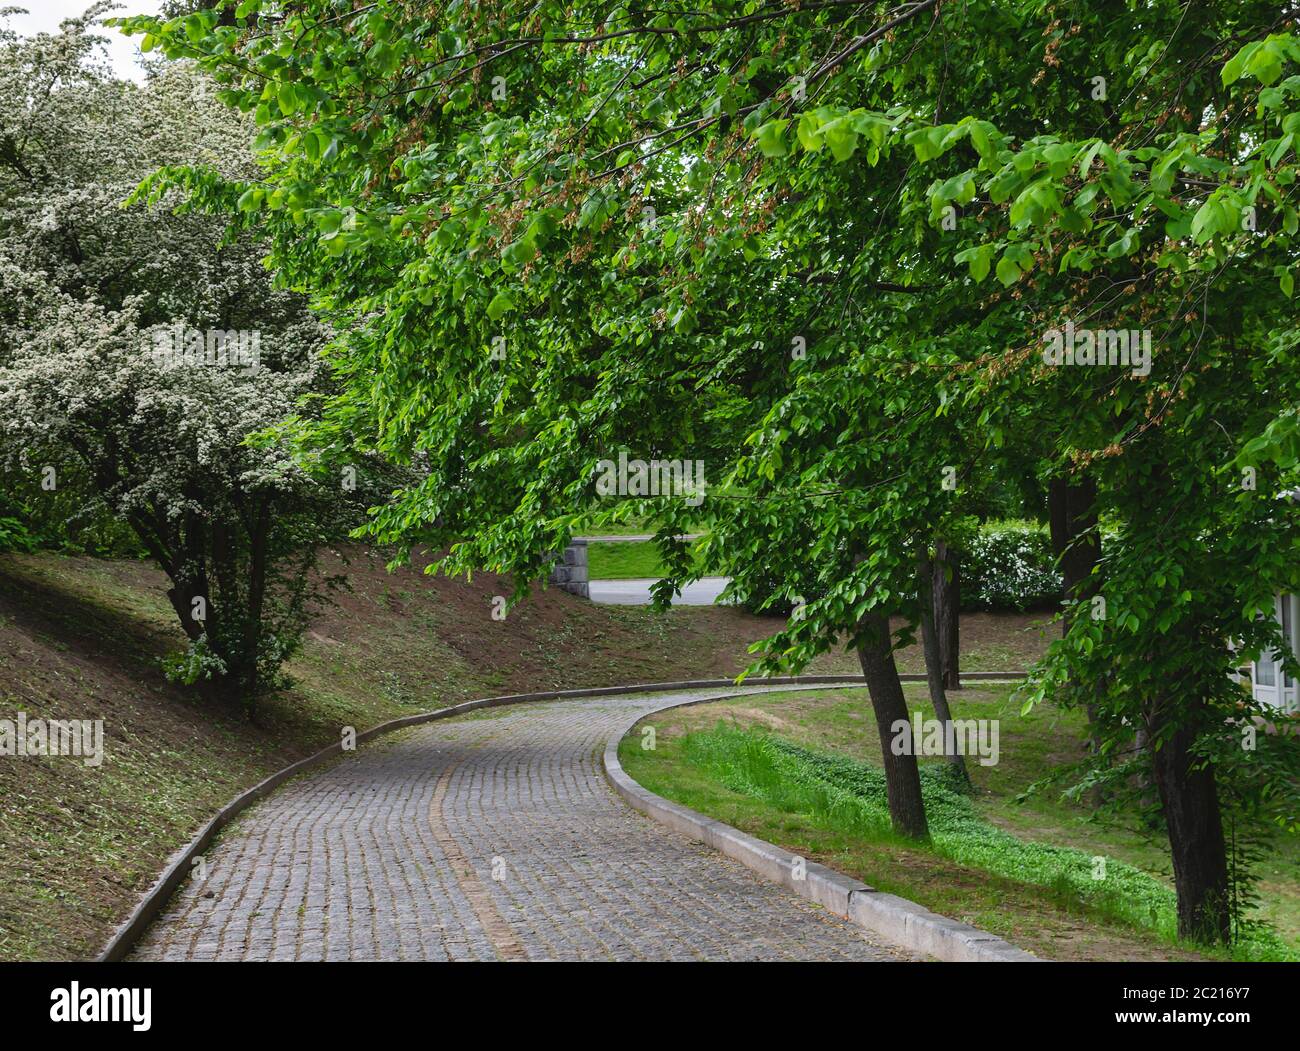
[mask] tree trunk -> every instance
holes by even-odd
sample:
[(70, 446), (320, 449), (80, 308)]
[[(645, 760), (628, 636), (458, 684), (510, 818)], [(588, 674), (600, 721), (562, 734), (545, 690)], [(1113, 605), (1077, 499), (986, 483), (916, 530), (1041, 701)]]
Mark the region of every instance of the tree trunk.
[[(1096, 485), (1092, 479), (1086, 476), (1076, 483), (1060, 477), (1050, 480), (1048, 494), (1051, 542), (1063, 576), (1063, 591), (1066, 597), (1082, 603), (1097, 591), (1093, 571), (1101, 555), (1096, 506)], [(1068, 632), (1073, 616), (1079, 611), (1076, 607), (1063, 620), (1063, 634)]]
[(251, 711), (261, 684), (258, 675), (258, 661), (266, 583), (271, 502), (269, 496), (257, 507), (249, 537), (250, 551), (248, 602), (245, 618), (241, 659), (243, 664), (239, 678), (245, 702)]
[(1160, 733), (1160, 725), (1152, 725), (1151, 735), (1155, 743), (1152, 760), (1170, 843), (1178, 905), (1178, 934), (1183, 937), (1210, 944), (1225, 944), (1230, 940), (1231, 926), (1226, 849), (1213, 766), (1202, 764), (1191, 750), (1196, 737), (1195, 718), (1185, 720), (1168, 737)]
[[(1096, 504), (1096, 482), (1090, 476), (1084, 476), (1075, 483), (1061, 476), (1050, 480), (1048, 494), (1051, 541), (1062, 574), (1064, 597), (1074, 602), (1062, 619), (1062, 635), (1067, 635), (1075, 617), (1085, 614), (1083, 604), (1097, 593), (1097, 581), (1092, 573), (1101, 555)], [(1070, 689), (1083, 691), (1090, 728), (1088, 746), (1094, 753), (1098, 748), (1098, 711), (1094, 691), (1077, 682), (1071, 682)]]
[(1048, 483), (1048, 513), (1052, 527), (1052, 544), (1065, 584), (1066, 597), (1082, 600), (1092, 595), (1092, 571), (1101, 555), (1101, 538), (1097, 533), (1097, 484), (1089, 477), (1085, 476), (1077, 482), (1057, 477)]
[(923, 840), (928, 838), (928, 829), (921, 791), (915, 748), (907, 749), (908, 754), (895, 755), (891, 744), (895, 736), (895, 724), (900, 720), (906, 724), (909, 718), (907, 706), (892, 650), (887, 615), (872, 613), (861, 619), (856, 647), (875, 715), (881, 744), (889, 808), (894, 831), (905, 838)]
[[(205, 551), (207, 532), (206, 525), (198, 514), (191, 512), (186, 514), (183, 534), (176, 538), (175, 548), (176, 554), (169, 572), (173, 584), (167, 594), (189, 639), (195, 641), (209, 631), (209, 620), (212, 614), (209, 582), (207, 577)], [(194, 603), (195, 599), (202, 599), (203, 620), (194, 617)]]
[(939, 644), (943, 688), (960, 691), (959, 654), (960, 567), (958, 552), (952, 550), (940, 539), (937, 543), (933, 569), (933, 616)]
[(194, 617), (193, 602), (195, 598), (203, 598), (204, 606), (210, 609), (210, 605), (206, 582), (195, 582), (182, 580), (168, 589), (167, 596), (175, 611), (188, 638), (195, 642), (206, 630), (206, 622), (201, 622)]
[[(933, 600), (933, 585), (937, 578), (935, 564), (926, 559), (921, 562), (918, 591), (920, 600), (922, 638), (929, 694), (938, 720), (944, 725), (944, 740), (956, 743), (956, 735), (950, 731), (952, 718), (945, 691), (943, 660), (936, 622), (937, 618), (931, 607)], [(970, 779), (962, 754), (954, 748), (951, 754), (946, 755), (947, 762), (953, 769), (960, 784), (970, 787)]]
[[(1159, 819), (1157, 815), (1160, 809), (1158, 796), (1153, 779), (1145, 769), (1141, 769), (1130, 782), (1139, 792), (1139, 815), (1145, 826), (1153, 830), (1159, 829)], [(1135, 729), (1134, 740), (1134, 749), (1137, 756), (1144, 757), (1149, 766), (1151, 758), (1151, 750), (1149, 744), (1149, 733), (1144, 724), (1140, 723)]]

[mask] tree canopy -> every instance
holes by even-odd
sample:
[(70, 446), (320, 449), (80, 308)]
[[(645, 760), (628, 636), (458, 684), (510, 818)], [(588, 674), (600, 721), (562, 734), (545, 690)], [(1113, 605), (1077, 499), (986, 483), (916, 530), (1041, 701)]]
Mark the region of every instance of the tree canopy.
[[(281, 277), (340, 320), (331, 359), (345, 387), (306, 441), (341, 457), (374, 453), (421, 466), (421, 479), (375, 510), (370, 531), (379, 539), (448, 548), (446, 569), (494, 568), (534, 580), (581, 516), (624, 513), (596, 492), (596, 464), (619, 453), (706, 462), (710, 496), (696, 508), (679, 492), (648, 502), (673, 570), (663, 595), (695, 571), (726, 572), (737, 594), (805, 599), (796, 618), (763, 645), (763, 668), (798, 667), (837, 641), (850, 641), (887, 680), (881, 617), (918, 618), (916, 566), (994, 480), (1018, 472), (1090, 487), (1092, 526), (1114, 531), (1027, 702), (1055, 694), (1089, 704), (1108, 776), (1151, 770), (1170, 832), (1183, 933), (1223, 940), (1232, 922), (1222, 812), (1296, 824), (1294, 785), (1278, 773), (1275, 742), (1243, 750), (1243, 727), (1262, 713), (1229, 677), (1241, 660), (1283, 643), (1271, 616), (1273, 593), (1300, 587), (1296, 516), (1280, 495), (1298, 482), (1294, 287), (1300, 41), (1291, 14), (1261, 2), (847, 2), (674, 4), (230, 2), (173, 19), (127, 19), (146, 47), (196, 62), (220, 81), (224, 101), (255, 119), (262, 171), (239, 179), (195, 165), (162, 171), (149, 190), (182, 185), (199, 205), (232, 212), (270, 238)], [(694, 524), (709, 530), (699, 564), (671, 537)]]

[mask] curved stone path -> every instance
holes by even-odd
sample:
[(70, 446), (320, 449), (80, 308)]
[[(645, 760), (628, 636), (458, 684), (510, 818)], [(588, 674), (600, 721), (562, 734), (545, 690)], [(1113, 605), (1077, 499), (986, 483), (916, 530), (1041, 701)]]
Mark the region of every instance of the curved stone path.
[(321, 771), (290, 782), (228, 826), (204, 860), (207, 880), (188, 879), (131, 955), (140, 960), (903, 960), (914, 955), (827, 914), (718, 853), (627, 809), (604, 780), (600, 756), (607, 739), (635, 719), (685, 699), (719, 694), (716, 690), (588, 698), (496, 708), (395, 732)]

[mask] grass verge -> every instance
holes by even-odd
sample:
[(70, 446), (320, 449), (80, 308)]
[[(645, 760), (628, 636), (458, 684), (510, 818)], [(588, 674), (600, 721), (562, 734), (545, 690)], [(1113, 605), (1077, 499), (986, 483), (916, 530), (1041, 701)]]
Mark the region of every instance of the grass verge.
[(665, 575), (665, 569), (655, 545), (652, 541), (592, 541), (587, 544), (589, 579), (636, 579), (645, 578), (660, 579)]
[[(933, 842), (926, 848), (896, 838), (890, 830), (881, 770), (857, 757), (880, 754), (864, 691), (813, 691), (742, 698), (658, 714), (645, 722), (656, 727), (656, 749), (643, 750), (636, 732), (619, 749), (628, 773), (651, 790), (942, 913), (971, 922), (1049, 959), (1189, 959), (1208, 955), (1175, 939), (1174, 899), (1161, 846), (1141, 830), (1105, 820), (1060, 798), (1059, 790), (1017, 801), (1026, 786), (1068, 763), (1080, 727), (1072, 713), (1040, 711), (1020, 720), (1005, 688), (963, 692), (955, 703), (958, 717), (1000, 718), (1002, 730), (1001, 760), (997, 766), (971, 768), (977, 791), (970, 797), (951, 791), (942, 760), (922, 761), (922, 775)], [(1297, 844), (1281, 842), (1261, 888), (1268, 904), (1264, 916), (1278, 927), (1278, 934), (1260, 933), (1234, 951), (1239, 958), (1296, 959), (1298, 886), (1292, 875)], [(925, 710), (914, 690), (912, 707)]]

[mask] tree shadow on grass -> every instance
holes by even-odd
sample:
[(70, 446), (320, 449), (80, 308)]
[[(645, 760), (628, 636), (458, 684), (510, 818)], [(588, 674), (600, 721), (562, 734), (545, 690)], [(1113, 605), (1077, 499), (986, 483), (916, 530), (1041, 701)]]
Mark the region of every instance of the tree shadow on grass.
[(72, 657), (136, 676), (144, 673), (163, 682), (159, 660), (184, 641), (179, 625), (171, 632), (157, 622), (101, 603), (70, 574), (66, 579), (36, 570), (13, 557), (0, 557), (0, 618), (28, 634), (54, 644)]

